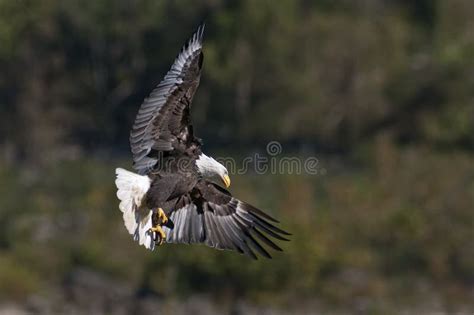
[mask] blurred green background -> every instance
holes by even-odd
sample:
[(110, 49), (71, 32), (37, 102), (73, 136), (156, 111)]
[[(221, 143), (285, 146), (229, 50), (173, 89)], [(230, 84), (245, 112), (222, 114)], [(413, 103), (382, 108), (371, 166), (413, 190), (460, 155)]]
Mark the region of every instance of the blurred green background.
[[(474, 313), (474, 2), (470, 0), (318, 0), (240, 1), (206, 0), (152, 1), (0, 0), (0, 314), (115, 314), (159, 313), (170, 314), (389, 314)], [(270, 140), (283, 144), (282, 156), (317, 157), (323, 171), (316, 175), (233, 175), (231, 192), (280, 218), (285, 229), (293, 232), (292, 242), (283, 244), (285, 252), (256, 262), (234, 253), (216, 251), (200, 246), (164, 246), (151, 253), (133, 242), (123, 225), (114, 186), (114, 169), (118, 166), (132, 168), (127, 136), (140, 103), (166, 72), (183, 44), (202, 21), (206, 21), (204, 71), (192, 110), (197, 133), (204, 139), (207, 154), (240, 158), (262, 151)]]

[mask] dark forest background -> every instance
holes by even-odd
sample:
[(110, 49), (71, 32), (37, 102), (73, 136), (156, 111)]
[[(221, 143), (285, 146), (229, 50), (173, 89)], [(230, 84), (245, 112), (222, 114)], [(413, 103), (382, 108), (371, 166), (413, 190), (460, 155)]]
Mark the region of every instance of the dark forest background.
[[(206, 0), (152, 1), (0, 0), (0, 313), (79, 314), (134, 314), (138, 312), (216, 314), (351, 313), (370, 314), (427, 313), (474, 313), (474, 2), (470, 0), (318, 0), (240, 1)], [(114, 167), (132, 168), (127, 136), (140, 103), (165, 74), (183, 44), (204, 19), (206, 23), (203, 76), (192, 107), (196, 132), (204, 139), (206, 153), (239, 159), (263, 151), (269, 141), (279, 141), (283, 147), (282, 156), (317, 157), (322, 171), (317, 174), (233, 175), (232, 193), (279, 217), (294, 237), (273, 260), (253, 261), (233, 253), (216, 251), (200, 246), (164, 246), (151, 253), (134, 243), (123, 226), (114, 187)]]

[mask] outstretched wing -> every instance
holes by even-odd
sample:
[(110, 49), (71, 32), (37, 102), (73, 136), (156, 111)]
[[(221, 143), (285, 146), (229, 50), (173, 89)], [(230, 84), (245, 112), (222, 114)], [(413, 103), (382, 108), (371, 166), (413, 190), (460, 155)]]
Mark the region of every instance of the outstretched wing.
[(136, 117), (130, 136), (130, 142), (135, 170), (140, 174), (145, 174), (155, 166), (158, 160), (158, 151), (171, 151), (175, 149), (182, 149), (193, 137), (190, 123), (189, 110), (192, 99), (199, 84), (201, 69), (203, 60), (202, 45), (204, 26), (202, 24), (183, 48), (165, 77), (142, 104)]
[(275, 250), (279, 251), (283, 250), (273, 242), (271, 238), (288, 241), (284, 236), (290, 234), (275, 226), (278, 221), (262, 211), (233, 197), (225, 189), (206, 181), (202, 181), (196, 186), (197, 198), (193, 192), (189, 195), (183, 196), (169, 215), (174, 224), (174, 229), (164, 228), (167, 237), (166, 242), (171, 243), (183, 243), (187, 244), (202, 243), (217, 249), (235, 250), (256, 259), (255, 251), (268, 258), (272, 258), (267, 250), (263, 247), (262, 243)]

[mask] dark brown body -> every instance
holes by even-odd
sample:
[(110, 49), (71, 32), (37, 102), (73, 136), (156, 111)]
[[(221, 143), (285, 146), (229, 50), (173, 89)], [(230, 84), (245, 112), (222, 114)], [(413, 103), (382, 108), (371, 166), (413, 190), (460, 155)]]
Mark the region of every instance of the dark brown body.
[(185, 155), (178, 157), (171, 156), (162, 159), (162, 165), (158, 168), (148, 175), (152, 180), (150, 188), (145, 197), (145, 201), (148, 208), (151, 209), (162, 208), (167, 214), (171, 212), (178, 201), (179, 197), (184, 195), (191, 191), (198, 182), (200, 177), (195, 163), (196, 157), (194, 156)]

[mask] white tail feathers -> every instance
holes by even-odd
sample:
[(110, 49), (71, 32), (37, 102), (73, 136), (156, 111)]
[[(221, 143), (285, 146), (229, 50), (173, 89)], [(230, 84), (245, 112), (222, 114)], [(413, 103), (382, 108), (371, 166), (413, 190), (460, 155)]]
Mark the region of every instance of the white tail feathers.
[(133, 235), (135, 240), (139, 242), (140, 245), (144, 245), (148, 249), (154, 250), (154, 244), (153, 233), (148, 231), (152, 226), (152, 217), (153, 211), (142, 206), (143, 198), (150, 187), (150, 177), (136, 174), (121, 168), (117, 168), (116, 173), (117, 177), (115, 183), (118, 189), (117, 194), (118, 199), (121, 201), (119, 207), (123, 214), (124, 223), (129, 233)]

